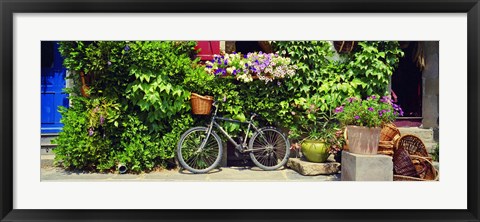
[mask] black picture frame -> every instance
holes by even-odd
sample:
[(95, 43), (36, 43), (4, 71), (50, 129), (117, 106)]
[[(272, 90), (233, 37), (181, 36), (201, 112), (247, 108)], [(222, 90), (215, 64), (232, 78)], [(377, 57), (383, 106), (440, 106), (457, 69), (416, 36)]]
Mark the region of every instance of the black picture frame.
[[(0, 69), (1, 125), (0, 140), (0, 215), (1, 221), (170, 221), (308, 221), (465, 221), (479, 221), (479, 151), (478, 117), (479, 105), (479, 42), (479, 24), (480, 5), (478, 0), (410, 0), (406, 1), (390, 0), (339, 0), (335, 1), (325, 0), (230, 0), (144, 0), (140, 1), (130, 0), (72, 0), (0, 0), (1, 20), (1, 36), (0, 45), (1, 53)], [(231, 13), (256, 12), (287, 12), (304, 13), (311, 12), (334, 13), (467, 13), (468, 37), (468, 156), (468, 201), (466, 210), (23, 210), (13, 209), (13, 127), (13, 55), (13, 13), (82, 13), (80, 12), (97, 13), (148, 13), (159, 12), (163, 13), (180, 12), (188, 13), (213, 12)]]

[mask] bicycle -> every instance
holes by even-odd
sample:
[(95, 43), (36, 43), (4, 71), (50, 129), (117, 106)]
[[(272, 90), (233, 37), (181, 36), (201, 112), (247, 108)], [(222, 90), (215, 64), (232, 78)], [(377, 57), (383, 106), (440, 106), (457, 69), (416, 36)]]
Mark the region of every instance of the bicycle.
[[(222, 134), (224, 134), (230, 142), (234, 144), (236, 150), (244, 154), (249, 154), (251, 159), (255, 165), (264, 170), (275, 170), (281, 167), (287, 162), (290, 152), (290, 144), (288, 138), (281, 131), (274, 127), (266, 127), (258, 128), (253, 121), (258, 114), (252, 113), (249, 121), (241, 121), (217, 116), (218, 106), (219, 101), (214, 101), (212, 105), (215, 110), (210, 122), (206, 128), (200, 126), (191, 128), (181, 135), (177, 148), (177, 157), (180, 164), (183, 168), (193, 173), (205, 173), (217, 167), (223, 154), (223, 147), (221, 139), (213, 129), (214, 125)], [(249, 124), (242, 141), (238, 143), (217, 123), (217, 120), (243, 124)], [(247, 138), (252, 127), (254, 132), (247, 145)]]

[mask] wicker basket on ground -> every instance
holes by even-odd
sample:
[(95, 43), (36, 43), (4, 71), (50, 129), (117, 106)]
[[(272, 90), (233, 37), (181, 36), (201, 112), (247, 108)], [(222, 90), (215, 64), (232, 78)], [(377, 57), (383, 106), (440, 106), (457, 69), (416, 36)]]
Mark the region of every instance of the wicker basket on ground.
[(397, 128), (395, 124), (391, 123), (384, 125), (380, 133), (380, 140), (377, 154), (389, 155), (387, 156), (393, 156), (394, 152), (394, 146), (397, 141), (400, 137), (400, 132)]
[(389, 156), (393, 156), (394, 152), (394, 142), (392, 141), (381, 141), (380, 140), (378, 149), (377, 154), (387, 155)]
[(192, 110), (193, 114), (200, 115), (206, 115), (210, 114), (213, 101), (214, 98), (211, 96), (202, 96), (198, 94), (195, 93), (191, 93), (191, 97), (190, 101), (191, 101)]
[(434, 167), (432, 162), (430, 158), (414, 155), (409, 156), (412, 161), (414, 167), (417, 172), (418, 177), (414, 176), (398, 175), (399, 174), (394, 175), (394, 181), (437, 181), (439, 178), (438, 172), (436, 168)]
[(383, 125), (382, 129), (380, 133), (380, 141), (395, 141), (395, 140), (400, 138), (400, 132), (396, 126), (396, 125), (392, 123), (388, 123), (388, 124)]
[(393, 156), (394, 168), (394, 180), (399, 181), (421, 181), (438, 180), (438, 173), (434, 166), (433, 166), (431, 157), (429, 157), (425, 146), (421, 139), (416, 136), (412, 135), (405, 135), (401, 136), (395, 144), (395, 152)]
[(409, 134), (401, 136), (395, 143), (395, 146), (397, 149), (401, 147), (405, 149), (410, 155), (415, 155), (419, 156), (428, 157), (428, 153), (425, 145), (420, 138), (414, 135)]

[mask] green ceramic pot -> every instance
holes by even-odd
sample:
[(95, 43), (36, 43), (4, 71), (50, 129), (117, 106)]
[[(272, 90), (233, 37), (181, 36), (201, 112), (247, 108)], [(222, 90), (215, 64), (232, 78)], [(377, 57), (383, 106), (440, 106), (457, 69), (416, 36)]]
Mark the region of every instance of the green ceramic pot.
[(302, 143), (301, 148), (302, 152), (307, 160), (311, 162), (321, 163), (326, 161), (328, 158), (330, 154), (329, 152), (329, 148), (325, 143), (321, 141), (311, 140), (306, 140)]

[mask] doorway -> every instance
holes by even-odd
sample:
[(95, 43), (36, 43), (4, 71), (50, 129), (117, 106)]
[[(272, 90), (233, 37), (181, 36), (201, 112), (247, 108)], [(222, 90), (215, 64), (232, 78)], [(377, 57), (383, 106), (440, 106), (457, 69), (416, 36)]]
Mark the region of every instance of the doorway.
[(400, 58), (398, 67), (394, 72), (392, 76), (392, 82), (391, 87), (394, 101), (403, 109), (404, 113), (403, 117), (398, 117), (396, 122), (397, 126), (417, 127), (421, 125), (422, 121), (422, 67), (418, 65), (417, 61), (423, 54), (421, 42), (411, 41), (409, 42), (400, 42), (400, 46), (404, 52), (404, 57)]
[(63, 90), (66, 85), (66, 69), (63, 65), (63, 59), (58, 50), (58, 43), (51, 41), (42, 41), (41, 44), (41, 134), (50, 133), (59, 133), (64, 125), (60, 121), (61, 115), (58, 111), (58, 106), (63, 106), (68, 107), (69, 101), (66, 94)]

